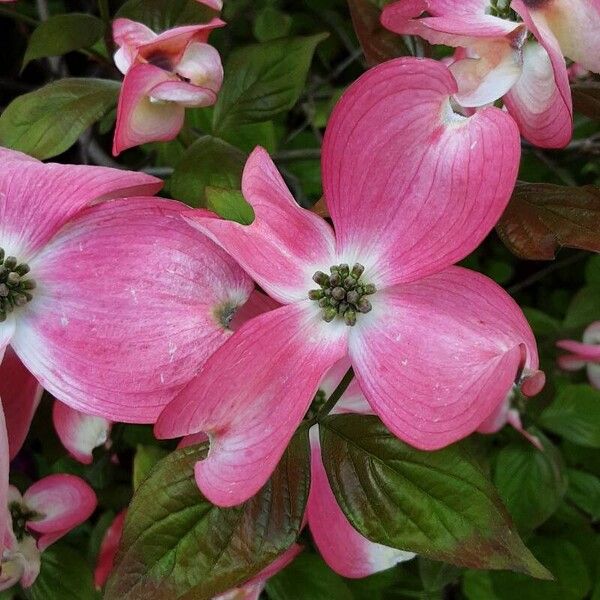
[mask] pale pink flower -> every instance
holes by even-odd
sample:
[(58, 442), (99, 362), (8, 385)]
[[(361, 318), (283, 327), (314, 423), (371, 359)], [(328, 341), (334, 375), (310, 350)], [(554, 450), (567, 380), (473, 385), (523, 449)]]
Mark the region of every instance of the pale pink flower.
[(519, 133), (511, 117), (496, 108), (483, 109), (470, 118), (454, 114), (449, 105), (457, 85), (449, 70), (437, 61), (401, 58), (371, 69), (349, 88), (333, 112), (324, 141), (322, 165), (324, 190), (336, 235), (325, 220), (297, 205), (265, 150), (257, 148), (244, 168), (242, 189), (256, 216), (249, 227), (218, 218), (207, 211), (189, 211), (188, 220), (236, 258), (263, 290), (285, 306), (256, 317), (241, 327), (207, 362), (202, 371), (161, 414), (155, 430), (159, 437), (177, 437), (205, 430), (212, 443), (207, 458), (196, 465), (196, 478), (201, 491), (217, 505), (236, 505), (256, 493), (268, 479), (309, 406), (325, 373), (339, 360), (348, 355), (368, 403), (394, 434), (422, 450), (440, 448), (474, 432), (504, 399), (519, 373), (526, 377), (539, 368), (535, 339), (519, 307), (499, 286), (484, 276), (452, 265), (472, 251), (490, 231), (505, 208), (516, 180), (520, 151)]
[[(513, 400), (517, 391), (515, 385), (513, 389), (508, 393), (504, 402), (499, 405), (495, 412), (478, 427), (477, 432), (484, 434), (495, 434), (507, 425), (511, 426), (533, 445), (543, 452), (543, 447), (539, 439), (535, 436), (531, 434), (523, 427), (519, 410), (513, 407)], [(539, 372), (535, 377), (530, 378), (530, 381), (543, 377), (543, 373)], [(536, 385), (542, 386), (544, 382), (539, 380)]]
[(116, 65), (125, 76), (119, 98), (115, 134), (113, 144), (113, 154), (117, 155), (124, 150), (150, 141), (167, 141), (175, 138), (183, 126), (186, 107), (205, 107), (215, 103), (223, 80), (223, 69), (218, 51), (206, 42), (212, 30), (225, 24), (219, 19), (214, 19), (207, 24), (179, 27), (168, 30), (158, 35), (144, 25), (121, 17), (113, 22), (113, 34), (115, 42), (119, 47), (114, 57)]
[(558, 347), (571, 353), (563, 355), (558, 358), (558, 363), (561, 368), (568, 371), (575, 371), (586, 367), (588, 378), (592, 386), (600, 389), (600, 321), (596, 321), (587, 327), (584, 332), (582, 342), (571, 340), (560, 340), (557, 344)]
[(80, 478), (66, 474), (57, 474), (46, 477), (35, 483), (22, 495), (14, 486), (10, 486), (8, 494), (8, 516), (7, 531), (1, 562), (0, 589), (6, 589), (20, 581), (21, 585), (26, 588), (31, 586), (39, 574), (40, 562), (40, 554), (49, 546), (89, 518), (96, 508), (96, 495), (90, 486)]
[[(228, 326), (235, 309), (251, 295), (252, 282), (224, 251), (187, 225), (180, 216), (185, 207), (177, 202), (138, 195), (156, 193), (162, 182), (146, 175), (99, 167), (43, 164), (20, 153), (0, 149), (0, 246), (2, 254), (0, 288), (0, 359), (8, 345), (42, 386), (61, 401), (78, 410), (114, 421), (153, 422), (167, 403), (196, 374), (208, 356), (232, 334)], [(30, 380), (23, 388), (17, 380), (12, 393), (3, 382), (2, 401), (12, 408), (22, 395), (36, 396), (38, 387)], [(8, 474), (8, 452), (0, 452), (0, 507), (4, 504)], [(22, 414), (8, 417), (25, 422), (21, 430), (27, 431), (35, 402)], [(16, 434), (11, 454), (19, 447), (26, 433)], [(5, 427), (0, 427), (0, 444), (9, 444)], [(16, 364), (11, 352), (6, 359)], [(20, 380), (27, 375), (19, 368)]]
[(108, 444), (112, 422), (102, 416), (91, 415), (72, 408), (63, 402), (55, 401), (53, 407), (52, 417), (55, 430), (63, 445), (74, 459), (84, 464), (91, 464), (93, 460), (93, 449)]
[(223, 1), (221, 0), (198, 0), (198, 2), (218, 11), (222, 10), (223, 6)]
[[(501, 98), (509, 112), (517, 122), (524, 137), (540, 147), (564, 147), (572, 138), (572, 101), (566, 64), (563, 55), (596, 72), (600, 72), (600, 3), (596, 0), (515, 0), (511, 2), (484, 0), (400, 0), (384, 8), (381, 21), (387, 28), (400, 34), (419, 35), (430, 42), (458, 48), (451, 69), (458, 82), (457, 102), (464, 107), (480, 107)], [(513, 19), (494, 16), (494, 11)], [(527, 39), (528, 31), (536, 39)], [(499, 10), (495, 6), (510, 5)], [(424, 11), (428, 16), (418, 18)]]
[[(302, 546), (295, 544), (254, 578), (242, 585), (217, 596), (212, 600), (258, 600), (268, 579), (286, 567), (302, 550)], [(107, 530), (101, 544), (94, 574), (95, 587), (99, 590), (104, 586), (112, 571), (125, 524), (126, 511), (122, 511), (117, 516)]]

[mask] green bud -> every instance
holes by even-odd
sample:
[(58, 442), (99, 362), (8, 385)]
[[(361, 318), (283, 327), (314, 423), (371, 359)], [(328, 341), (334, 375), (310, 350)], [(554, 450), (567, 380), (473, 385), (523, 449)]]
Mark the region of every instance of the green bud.
[(344, 288), (340, 287), (336, 287), (332, 290), (331, 294), (333, 298), (339, 301), (343, 300), (346, 296), (346, 291)]
[(312, 279), (318, 284), (322, 286), (325, 286), (329, 284), (329, 276), (321, 271), (317, 271), (313, 276)]
[(341, 277), (344, 278), (348, 276), (350, 274), (350, 270), (348, 265), (343, 263), (338, 266), (338, 271)]
[(329, 298), (324, 297), (318, 301), (318, 305), (322, 308), (329, 306)]
[(21, 279), (18, 273), (14, 272), (9, 273), (6, 280), (8, 285), (13, 286), (15, 286), (19, 284)]
[(338, 308), (338, 313), (343, 315), (349, 308), (349, 304), (346, 302), (341, 302), (337, 308)]
[(15, 268), (15, 272), (19, 274), (21, 276), (23, 276), (30, 272), (30, 268), (28, 264), (22, 263)]
[(0, 285), (0, 297), (6, 297), (9, 295), (10, 291), (7, 285), (3, 283), (1, 284)]
[(35, 281), (36, 280), (29, 279), (28, 280), (22, 281), (21, 284), (21, 288), (24, 290), (31, 290), (36, 289), (37, 285)]
[(323, 298), (324, 296), (324, 292), (321, 288), (317, 290), (309, 290), (308, 295), (309, 299), (314, 300), (319, 300)]
[(8, 270), (12, 271), (17, 266), (18, 262), (16, 258), (12, 256), (8, 256), (10, 257), (6, 257), (4, 261), (4, 265)]
[(366, 295), (370, 295), (374, 294), (377, 290), (375, 285), (371, 284), (367, 284), (363, 286), (363, 293)]
[(346, 295), (346, 299), (348, 303), (356, 305), (356, 303), (360, 300), (361, 296), (356, 289), (351, 291), (349, 291)]
[(356, 324), (356, 320), (357, 316), (355, 311), (351, 309), (347, 309), (344, 314), (344, 318), (345, 324), (349, 326), (353, 326)]
[(357, 309), (362, 313), (367, 313), (371, 311), (372, 310), (372, 306), (368, 299), (364, 297), (362, 297), (356, 305)]
[(352, 269), (351, 273), (354, 278), (358, 280), (362, 275), (365, 269), (365, 267), (359, 263), (355, 263)]
[(335, 272), (330, 276), (329, 281), (330, 286), (335, 287), (336, 287), (340, 286), (342, 282), (342, 278), (338, 272)]
[(337, 315), (337, 310), (333, 307), (329, 307), (325, 308), (322, 314), (323, 315), (323, 319), (327, 322), (331, 322)]

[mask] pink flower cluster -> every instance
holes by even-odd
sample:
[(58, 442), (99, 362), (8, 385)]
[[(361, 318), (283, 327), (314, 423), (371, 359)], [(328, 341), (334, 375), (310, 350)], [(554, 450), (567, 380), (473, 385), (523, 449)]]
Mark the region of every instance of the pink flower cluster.
[[(162, 182), (148, 175), (99, 167), (45, 164), (17, 152), (0, 149), (0, 361), (0, 483), (0, 538), (4, 547), (1, 585), (31, 584), (39, 567), (39, 552), (94, 511), (94, 493), (82, 481), (67, 475), (50, 476), (34, 484), (23, 496), (8, 485), (9, 463), (22, 446), (44, 388), (56, 398), (52, 419), (58, 436), (74, 459), (89, 464), (94, 448), (108, 444), (112, 422), (154, 423), (157, 438), (187, 437), (182, 444), (209, 438), (209, 456), (194, 467), (198, 487), (211, 502), (232, 507), (252, 497), (265, 484), (316, 398), (329, 396), (351, 366), (356, 378), (334, 411), (377, 415), (395, 436), (422, 450), (440, 449), (477, 431), (491, 433), (508, 423), (523, 429), (509, 399), (515, 391), (534, 396), (544, 385), (534, 337), (522, 311), (503, 289), (485, 276), (454, 265), (473, 251), (494, 227), (510, 199), (520, 163), (520, 133), (538, 146), (562, 146), (570, 140), (572, 112), (564, 54), (585, 68), (598, 71), (597, 2), (585, 2), (589, 25), (576, 2), (514, 0), (510, 9), (488, 0), (401, 0), (385, 9), (382, 20), (389, 29), (458, 48), (448, 65), (428, 59), (400, 58), (368, 71), (346, 91), (329, 119), (322, 152), (322, 178), (331, 223), (298, 205), (265, 149), (254, 149), (243, 172), (242, 191), (256, 218), (247, 226), (155, 196)], [(209, 32), (225, 24), (216, 18), (208, 24), (180, 27), (159, 34), (126, 18), (114, 21), (115, 63), (125, 75), (118, 108), (114, 153), (146, 142), (174, 139), (183, 125), (185, 108), (214, 105), (224, 77), (219, 54), (208, 42)], [(413, 556), (366, 540), (352, 527), (337, 504), (322, 463), (318, 424), (311, 429), (312, 479), (306, 522), (325, 561), (345, 577), (363, 577)], [(597, 324), (587, 331), (583, 343), (561, 342), (574, 355), (560, 359), (565, 369), (589, 364), (590, 379), (597, 380)], [(120, 515), (103, 544), (96, 582), (100, 587), (109, 573), (125, 515)], [(242, 597), (257, 597), (266, 579), (298, 554), (296, 546), (239, 592)], [(506, 111), (493, 105), (503, 97)]]

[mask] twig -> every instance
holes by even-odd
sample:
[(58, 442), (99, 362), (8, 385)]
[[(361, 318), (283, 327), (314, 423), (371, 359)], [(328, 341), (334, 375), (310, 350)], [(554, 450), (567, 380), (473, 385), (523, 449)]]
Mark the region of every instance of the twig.
[(567, 266), (575, 264), (588, 257), (590, 253), (580, 252), (576, 254), (551, 264), (530, 276), (521, 282), (509, 287), (507, 290), (509, 294), (513, 295), (534, 284), (541, 280), (548, 275)]

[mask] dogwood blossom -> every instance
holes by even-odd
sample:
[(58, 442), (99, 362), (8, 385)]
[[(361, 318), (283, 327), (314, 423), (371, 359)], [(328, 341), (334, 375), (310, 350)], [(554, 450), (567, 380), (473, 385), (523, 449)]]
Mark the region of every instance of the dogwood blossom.
[(458, 91), (454, 99), (464, 107), (479, 107), (502, 98), (507, 109), (519, 125), (522, 135), (534, 144), (543, 147), (563, 147), (570, 141), (572, 134), (572, 103), (567, 67), (563, 55), (595, 72), (600, 72), (600, 41), (597, 34), (600, 27), (600, 5), (594, 0), (441, 0), (400, 0), (387, 6), (381, 15), (384, 26), (396, 33), (418, 35), (432, 43), (458, 47), (450, 68), (458, 83)]
[(562, 369), (570, 371), (575, 371), (585, 367), (587, 371), (587, 375), (590, 382), (594, 387), (600, 389), (600, 321), (596, 321), (588, 326), (584, 331), (582, 342), (571, 340), (560, 340), (557, 344), (558, 347), (570, 353), (562, 355), (558, 358), (558, 364)]
[(440, 448), (473, 432), (504, 400), (513, 383), (538, 371), (538, 356), (532, 332), (516, 303), (495, 283), (483, 276), (451, 265), (471, 252), (493, 227), (508, 202), (516, 177), (521, 143), (513, 120), (497, 108), (487, 108), (468, 118), (455, 114), (449, 106), (457, 85), (448, 68), (435, 61), (404, 58), (387, 62), (365, 74), (351, 86), (333, 111), (324, 141), (322, 164), (325, 197), (336, 232), (322, 219), (297, 205), (265, 150), (257, 148), (243, 169), (242, 192), (256, 214), (254, 222), (246, 226), (220, 219), (207, 211), (189, 211), (187, 220), (227, 250), (268, 294), (284, 306), (246, 322), (206, 363), (202, 371), (161, 414), (155, 429), (158, 437), (174, 437), (207, 431), (211, 445), (207, 458), (196, 465), (196, 478), (201, 491), (215, 504), (234, 506), (256, 493), (268, 479), (314, 396), (324, 375), (339, 360), (348, 356), (367, 401), (393, 433), (422, 450)]
[[(253, 283), (224, 251), (188, 226), (180, 216), (184, 206), (172, 201), (138, 195), (157, 192), (162, 182), (146, 175), (99, 167), (44, 164), (21, 153), (0, 149), (0, 359), (10, 345), (7, 361), (16, 366), (16, 357), (44, 388), (72, 408), (113, 421), (154, 422), (164, 405), (190, 380), (210, 354), (232, 334), (228, 324), (237, 306), (247, 300)], [(19, 365), (13, 389), (2, 383), (2, 401), (10, 405), (9, 426), (16, 419), (21, 432), (13, 443), (12, 454), (22, 444), (37, 402), (19, 412), (18, 403), (23, 394), (33, 396), (38, 388), (31, 380), (23, 387), (24, 370)], [(8, 439), (3, 416), (0, 420), (0, 443), (7, 451), (0, 453), (0, 507), (4, 504), (8, 479)]]
[(113, 154), (117, 155), (124, 150), (151, 141), (167, 141), (175, 138), (183, 126), (186, 107), (205, 107), (215, 103), (223, 80), (223, 69), (218, 51), (206, 42), (212, 30), (225, 24), (216, 18), (206, 24), (186, 26), (170, 29), (158, 35), (144, 25), (128, 19), (120, 18), (113, 21), (113, 38), (119, 47), (114, 57), (116, 65), (125, 76), (119, 98), (116, 126), (113, 144)]

